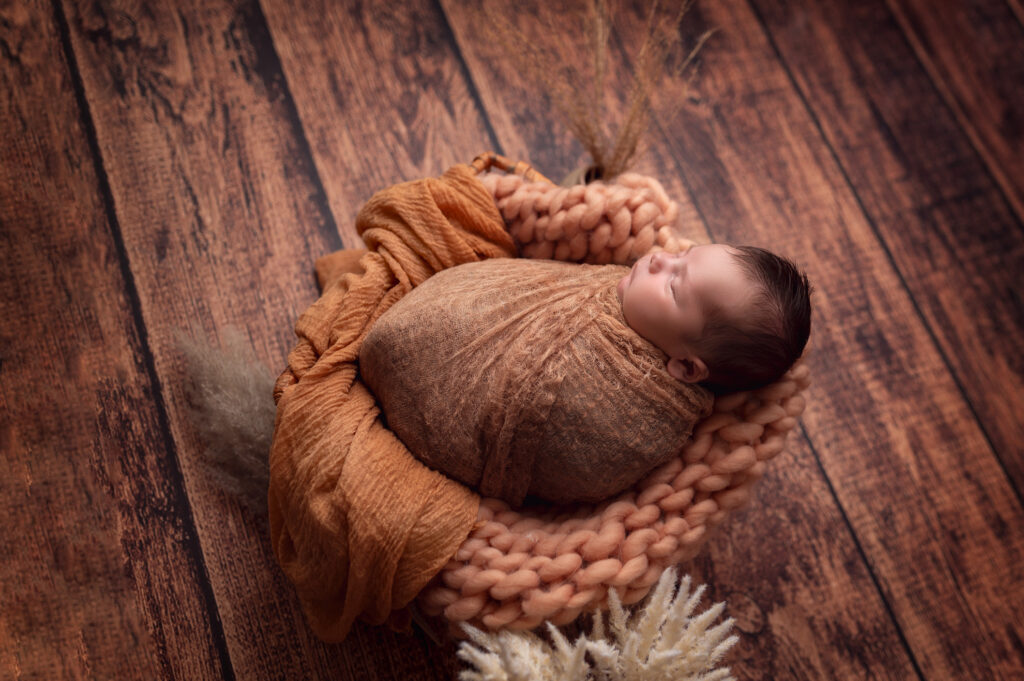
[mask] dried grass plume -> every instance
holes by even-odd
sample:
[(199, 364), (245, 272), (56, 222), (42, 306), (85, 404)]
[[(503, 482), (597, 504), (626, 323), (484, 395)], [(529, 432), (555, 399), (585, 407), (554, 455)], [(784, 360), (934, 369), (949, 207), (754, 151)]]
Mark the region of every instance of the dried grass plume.
[(202, 463), (210, 477), (223, 491), (236, 498), (257, 515), (266, 514), (266, 500), (269, 478), (269, 456), (276, 410), (273, 398), (273, 377), (268, 369), (258, 360), (247, 337), (236, 329), (228, 329), (223, 334), (225, 345), (223, 350), (179, 332), (176, 338), (178, 348), (185, 358), (185, 391), (190, 419), (205, 447)]
[(536, 83), (565, 121), (573, 135), (591, 156), (593, 162), (585, 179), (609, 179), (626, 171), (638, 152), (651, 115), (653, 95), (663, 77), (682, 77), (712, 32), (703, 34), (692, 49), (682, 58), (673, 58), (680, 50), (679, 25), (692, 2), (680, 2), (662, 13), (656, 0), (648, 11), (642, 40), (632, 57), (632, 69), (625, 110), (613, 117), (606, 104), (609, 85), (609, 40), (612, 22), (607, 0), (588, 0), (580, 12), (580, 31), (587, 39), (585, 58), (576, 62), (558, 55), (558, 49), (566, 37), (575, 33), (566, 18), (572, 16), (572, 12), (560, 13), (557, 25), (550, 17), (536, 19), (546, 40), (534, 40), (508, 19), (506, 5), (491, 2), (485, 9), (493, 37), (529, 80)]

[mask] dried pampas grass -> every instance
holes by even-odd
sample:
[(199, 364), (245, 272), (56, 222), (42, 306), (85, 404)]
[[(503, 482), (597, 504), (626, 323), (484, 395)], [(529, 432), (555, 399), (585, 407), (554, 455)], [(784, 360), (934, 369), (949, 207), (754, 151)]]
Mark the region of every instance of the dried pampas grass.
[[(668, 9), (662, 12), (657, 1), (650, 4), (642, 41), (634, 50), (625, 110), (613, 116), (606, 104), (609, 82), (609, 40), (612, 22), (607, 0), (588, 0), (576, 11), (582, 15), (578, 30), (567, 21), (574, 13), (561, 6), (557, 19), (536, 17), (543, 40), (534, 39), (508, 19), (502, 3), (489, 3), (486, 9), (491, 36), (529, 79), (537, 84), (592, 159), (591, 166), (569, 176), (579, 180), (610, 179), (626, 171), (639, 152), (650, 118), (655, 94), (663, 77), (682, 78), (712, 33), (706, 31), (683, 57), (678, 57), (681, 42), (679, 27), (691, 1), (667, 3)], [(578, 32), (585, 36), (584, 59), (578, 61), (565, 59), (560, 53), (561, 44)]]
[(179, 332), (176, 338), (177, 345), (185, 360), (185, 390), (190, 420), (205, 447), (202, 463), (211, 480), (226, 493), (236, 498), (254, 513), (264, 515), (266, 510), (269, 475), (269, 456), (276, 410), (273, 398), (274, 379), (270, 372), (257, 358), (247, 337), (236, 329), (228, 329), (223, 334), (225, 344), (222, 350)]
[(645, 606), (630, 613), (622, 605), (614, 589), (610, 591), (610, 609), (607, 620), (597, 613), (590, 636), (583, 634), (572, 643), (553, 625), (547, 624), (550, 642), (531, 632), (508, 632), (486, 633), (469, 626), (464, 626), (470, 640), (459, 645), (458, 657), (474, 668), (460, 671), (460, 681), (653, 681), (657, 679), (680, 681), (725, 681), (733, 678), (728, 667), (716, 667), (723, 656), (739, 639), (729, 634), (733, 624), (732, 618), (714, 625), (726, 605), (719, 603), (699, 614), (694, 614), (705, 589), (703, 585), (691, 593), (691, 579), (687, 576), (679, 583), (674, 569), (664, 572)]

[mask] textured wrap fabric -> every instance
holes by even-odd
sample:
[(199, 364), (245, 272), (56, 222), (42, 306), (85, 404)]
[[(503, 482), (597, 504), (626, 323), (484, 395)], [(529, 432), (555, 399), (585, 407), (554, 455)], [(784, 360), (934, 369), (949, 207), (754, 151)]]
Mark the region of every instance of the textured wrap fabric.
[(356, 366), (360, 347), (371, 325), (400, 298), (436, 272), (462, 263), (515, 255), (515, 246), (490, 195), (468, 166), (456, 166), (440, 177), (401, 184), (378, 193), (361, 210), (356, 225), (368, 248), (356, 263), (349, 253), (320, 272), (327, 279), (322, 297), (301, 316), (295, 328), (299, 341), (276, 385), (277, 418), (270, 460), (269, 516), (272, 547), (285, 574), (294, 585), (314, 633), (329, 642), (344, 639), (357, 616), (371, 623), (402, 623), (400, 612), (447, 562), (474, 525), (480, 498), (460, 484), (431, 470), (415, 459), (382, 421), (373, 396), (360, 380)]
[(403, 298), (376, 321), (360, 351), (360, 374), (380, 402), (389, 427), (419, 460), (489, 496), (519, 505), (527, 494), (557, 503), (597, 502), (630, 487), (657, 466), (678, 455), (697, 420), (710, 412), (711, 394), (703, 388), (675, 380), (665, 371), (666, 355), (626, 325), (615, 288), (628, 268), (615, 265), (583, 265), (549, 261), (503, 259), (467, 264), (436, 274)]

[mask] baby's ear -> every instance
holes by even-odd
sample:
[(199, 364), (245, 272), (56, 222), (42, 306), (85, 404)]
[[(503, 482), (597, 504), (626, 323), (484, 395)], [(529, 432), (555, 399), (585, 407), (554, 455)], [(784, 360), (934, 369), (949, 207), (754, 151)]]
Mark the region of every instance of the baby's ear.
[(709, 375), (709, 371), (706, 365), (701, 359), (692, 356), (684, 358), (670, 358), (667, 364), (667, 370), (670, 375), (678, 380), (689, 383), (697, 383), (706, 380)]

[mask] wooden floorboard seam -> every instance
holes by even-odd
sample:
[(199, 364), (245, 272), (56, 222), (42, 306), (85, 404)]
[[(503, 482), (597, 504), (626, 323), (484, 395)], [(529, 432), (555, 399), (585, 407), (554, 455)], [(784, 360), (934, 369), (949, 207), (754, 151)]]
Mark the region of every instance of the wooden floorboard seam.
[(313, 154), (306, 131), (298, 111), (287, 75), (283, 67), (273, 34), (261, 4), (256, 0), (254, 4), (258, 14), (258, 20), (267, 37), (266, 55), (271, 61), (270, 67), (280, 75), (283, 99), (285, 104), (287, 119), (292, 128), (292, 132), (306, 163), (311, 170), (308, 178), (314, 185), (316, 193), (312, 201), (318, 206), (325, 217), (325, 221), (318, 225), (320, 233), (331, 246), (331, 250), (360, 246), (343, 243), (339, 229), (329, 208), (327, 193)]
[[(933, 347), (937, 352), (999, 466), (1010, 487), (1015, 493), (1018, 505), (1024, 508), (1024, 491), (1019, 489), (1008, 469), (1005, 459), (1012, 452), (1002, 452), (996, 447), (987, 427), (953, 363), (944, 348), (893, 253), (886, 237), (863, 200), (844, 163), (822, 126), (819, 118), (793, 73), (788, 62), (776, 42), (775, 38), (763, 16), (754, 3), (748, 0), (747, 4), (761, 25), (766, 38), (791, 85), (813, 124), (823, 145), (828, 151), (865, 220), (872, 231), (908, 298), (918, 319), (926, 331)], [(1011, 211), (1020, 227), (1024, 229), (1020, 214)], [(1000, 187), (1003, 197), (1007, 198), (1004, 189), (993, 174), (996, 186)], [(972, 141), (972, 148), (979, 154), (977, 146)], [(985, 161), (984, 166), (991, 170), (991, 166)], [(962, 119), (957, 115), (957, 120), (962, 124)]]
[[(903, 35), (919, 63), (927, 74), (936, 91), (964, 132), (971, 145), (982, 161), (1017, 219), (1018, 224), (1024, 230), (1024, 197), (1018, 196), (1012, 182), (998, 162), (987, 149), (979, 132), (946, 83), (933, 60), (929, 59), (920, 38), (914, 31), (906, 15), (897, 8), (892, 0), (884, 0), (885, 4), (894, 20), (900, 27)], [(1021, 14), (1015, 11), (1016, 16), (1021, 20)]]
[[(61, 45), (68, 68), (82, 124), (87, 132), (87, 142), (90, 152), (120, 270), (125, 283), (125, 291), (141, 350), (145, 374), (152, 388), (153, 401), (160, 428), (160, 438), (164, 444), (164, 454), (173, 464), (169, 468), (173, 477), (174, 498), (179, 508), (183, 509), (188, 540), (184, 543), (204, 578), (198, 586), (202, 593), (213, 638), (212, 642), (221, 665), (221, 677), (227, 681), (235, 681), (235, 675), (215, 594), (212, 588), (205, 556), (200, 543), (194, 511), (186, 490), (177, 447), (171, 434), (169, 417), (161, 383), (150, 344), (148, 331), (141, 310), (141, 302), (121, 230), (112, 191), (99, 146), (95, 127), (78, 64), (71, 40), (70, 29), (59, 0), (53, 0), (52, 5)], [(165, 670), (171, 670), (166, 660), (160, 660)], [(157, 650), (163, 651), (164, 645), (158, 645)]]
[(918, 679), (925, 681), (925, 675), (892, 605), (890, 597), (885, 591), (873, 565), (837, 492), (830, 477), (827, 472), (817, 449), (809, 435), (802, 419), (800, 419), (797, 426), (800, 436), (804, 439), (813, 455), (814, 460), (845, 525), (858, 554), (869, 576), (887, 615), (893, 626)]
[[(471, 98), (478, 111), (490, 141), (490, 149), (481, 148), (479, 152), (492, 151), (504, 155), (505, 151), (491, 120), (489, 113), (485, 107), (479, 90), (456, 38), (448, 16), (439, 0), (431, 0), (437, 14), (443, 22), (445, 30), (445, 39), (450, 45), (458, 61), (461, 74), (465, 81)], [(468, 164), (473, 159), (465, 159)]]
[(1024, 7), (1016, 0), (1006, 0), (1009, 7), (1023, 29), (1024, 27)]

